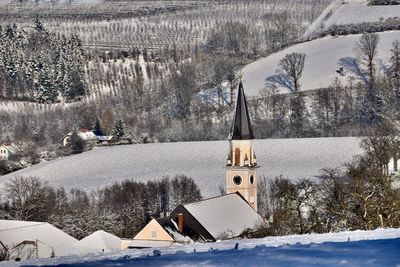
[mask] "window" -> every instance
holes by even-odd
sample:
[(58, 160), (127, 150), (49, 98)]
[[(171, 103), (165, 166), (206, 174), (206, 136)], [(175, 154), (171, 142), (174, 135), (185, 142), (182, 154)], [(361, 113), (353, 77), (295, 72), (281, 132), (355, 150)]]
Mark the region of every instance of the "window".
[(153, 238), (157, 238), (157, 230), (152, 230), (151, 233), (151, 237)]
[(250, 177), (250, 184), (253, 184), (254, 182), (254, 177), (252, 174)]
[(235, 185), (240, 185), (242, 182), (242, 178), (239, 176), (234, 176), (233, 181)]

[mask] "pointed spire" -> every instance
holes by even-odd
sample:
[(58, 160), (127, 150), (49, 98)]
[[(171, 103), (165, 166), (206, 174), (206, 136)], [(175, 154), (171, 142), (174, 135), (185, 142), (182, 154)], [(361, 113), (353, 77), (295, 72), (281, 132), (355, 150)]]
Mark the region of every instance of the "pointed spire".
[(242, 82), (240, 82), (234, 115), (234, 116), (230, 132), (228, 139), (231, 140), (247, 140), (255, 138), (252, 129), (249, 116), (246, 99), (244, 93)]

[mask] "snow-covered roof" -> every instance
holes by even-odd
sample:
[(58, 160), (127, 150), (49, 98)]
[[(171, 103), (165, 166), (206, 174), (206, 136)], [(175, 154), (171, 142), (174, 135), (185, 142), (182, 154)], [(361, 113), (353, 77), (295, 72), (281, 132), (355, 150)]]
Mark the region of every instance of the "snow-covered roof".
[(76, 243), (75, 245), (86, 248), (95, 249), (99, 251), (121, 250), (121, 239), (118, 237), (112, 234), (106, 232), (102, 230), (99, 230), (84, 238)]
[[(78, 135), (81, 139), (85, 141), (96, 140), (97, 138), (95, 134), (91, 131), (87, 131), (87, 130), (84, 131), (78, 130)], [(72, 135), (73, 132), (69, 132), (63, 139), (68, 138)]]
[[(6, 220), (0, 220), (0, 241), (10, 249), (17, 245), (23, 241), (30, 240), (36, 241), (37, 240), (49, 247), (54, 249), (55, 255), (57, 255), (57, 251), (56, 247), (68, 245), (78, 241), (76, 239), (50, 224), (42, 222), (30, 222), (26, 221)], [(49, 256), (46, 250), (46, 255), (41, 255), (41, 251), (39, 248), (39, 257), (47, 257)]]
[(180, 233), (179, 232), (177, 223), (170, 217), (164, 217), (166, 218), (161, 218), (157, 219), (157, 221), (160, 225), (176, 242), (185, 243), (190, 243), (194, 242), (191, 238)]
[(237, 193), (233, 193), (217, 197), (208, 199), (189, 204), (183, 205), (186, 210), (191, 213), (198, 222), (217, 240), (219, 236), (227, 234), (230, 237), (234, 237), (239, 235), (248, 228), (255, 228), (260, 225), (264, 224), (262, 217)]
[(109, 141), (114, 137), (112, 136), (96, 136), (96, 139), (99, 141)]
[(3, 147), (7, 150), (11, 152), (14, 152), (15, 148), (13, 144), (4, 144), (0, 146), (1, 147)]
[(90, 131), (86, 131), (88, 132), (79, 132), (78, 134), (82, 139), (86, 141), (89, 140), (94, 140), (96, 139), (96, 135), (92, 132)]
[(168, 241), (150, 240), (134, 240), (129, 244), (128, 248), (150, 248), (163, 247), (167, 247), (171, 246), (173, 242), (172, 241)]

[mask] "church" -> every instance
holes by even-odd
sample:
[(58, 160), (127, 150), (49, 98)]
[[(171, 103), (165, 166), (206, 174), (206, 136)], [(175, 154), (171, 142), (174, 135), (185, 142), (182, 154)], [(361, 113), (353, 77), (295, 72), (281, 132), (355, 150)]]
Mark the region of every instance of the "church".
[(245, 95), (242, 83), (240, 81), (232, 124), (229, 135), (229, 149), (226, 166), (226, 194), (195, 202), (178, 205), (167, 218), (153, 219), (135, 236), (128, 248), (142, 248), (171, 246), (175, 243), (186, 243), (195, 241), (210, 242), (238, 237), (245, 231), (253, 231), (266, 224), (257, 212), (257, 178), (256, 171), (258, 167), (252, 141), (255, 137), (252, 129)]

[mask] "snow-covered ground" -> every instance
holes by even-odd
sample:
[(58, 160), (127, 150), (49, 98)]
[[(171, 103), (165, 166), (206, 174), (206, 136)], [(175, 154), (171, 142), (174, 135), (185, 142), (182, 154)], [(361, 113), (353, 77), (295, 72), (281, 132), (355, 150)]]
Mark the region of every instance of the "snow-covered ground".
[[(154, 249), (132, 250), (126, 250), (117, 252), (93, 254), (74, 257), (62, 257), (51, 259), (20, 262), (25, 265), (57, 265), (61, 264), (71, 266), (155, 266), (245, 266), (366, 266), (400, 266), (400, 229), (378, 229), (371, 231), (352, 231), (323, 234), (298, 235), (275, 237), (269, 237), (261, 239), (232, 240), (214, 243), (196, 243), (188, 245), (165, 248), (159, 248), (157, 253), (153, 253)], [(0, 266), (16, 266), (16, 262), (3, 262)]]
[(400, 5), (393, 5), (369, 6), (367, 0), (335, 0), (328, 6), (307, 30), (303, 37), (307, 38), (312, 37), (322, 29), (323, 30), (334, 24), (339, 25), (368, 22), (375, 22), (389, 18), (400, 17)]
[[(186, 142), (151, 144), (129, 145), (100, 148), (87, 152), (38, 164), (0, 178), (0, 185), (17, 175), (29, 176), (33, 175), (48, 181), (51, 186), (63, 186), (67, 188), (75, 187), (93, 189), (125, 179), (131, 179), (144, 182), (159, 179), (166, 175), (173, 176), (177, 174), (184, 174), (195, 179), (196, 183), (200, 186), (204, 197), (219, 195), (218, 186), (225, 184), (225, 169), (227, 153), (229, 148), (228, 141), (212, 141), (210, 142)], [(320, 169), (327, 167), (340, 167), (343, 163), (352, 159), (354, 155), (362, 153), (359, 143), (360, 139), (352, 137), (348, 138), (322, 138), (300, 139), (276, 139), (254, 140), (254, 147), (258, 163), (261, 167), (257, 170), (259, 176), (264, 175), (271, 178), (281, 175), (293, 179), (306, 177), (311, 178), (320, 173)]]
[[(347, 73), (342, 77), (336, 71), (340, 67), (338, 62), (340, 58), (347, 57), (355, 57), (354, 48), (361, 35), (356, 35), (352, 35), (336, 37), (327, 37), (295, 45), (254, 62), (248, 65), (243, 68), (243, 84), (247, 95), (256, 96), (265, 86), (267, 78), (274, 75), (279, 68), (279, 62), (286, 55), (294, 52), (299, 53), (306, 54), (304, 71), (300, 80), (301, 90), (310, 90), (329, 87), (336, 76), (344, 82), (350, 78), (351, 74)], [(379, 32), (380, 40), (378, 47), (378, 58), (387, 63), (390, 56), (390, 49), (394, 40), (400, 40), (400, 31)], [(289, 92), (284, 88), (279, 88), (284, 92)]]
[(374, 6), (368, 6), (368, 0), (351, 0), (349, 1), (340, 1), (345, 3), (341, 4), (339, 8), (328, 18), (324, 24), (325, 28), (335, 24), (338, 25), (342, 25), (354, 23), (375, 22), (389, 18), (400, 17), (400, 5)]

